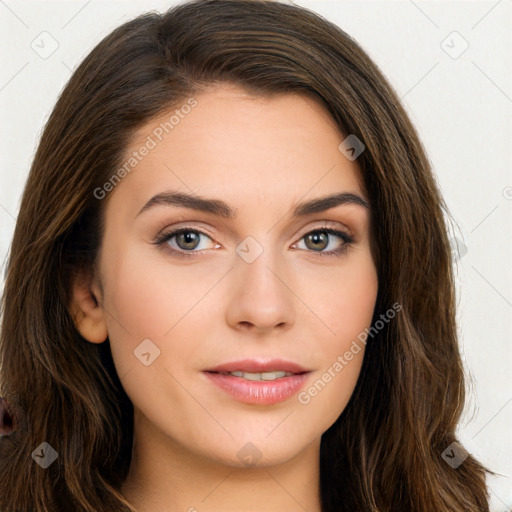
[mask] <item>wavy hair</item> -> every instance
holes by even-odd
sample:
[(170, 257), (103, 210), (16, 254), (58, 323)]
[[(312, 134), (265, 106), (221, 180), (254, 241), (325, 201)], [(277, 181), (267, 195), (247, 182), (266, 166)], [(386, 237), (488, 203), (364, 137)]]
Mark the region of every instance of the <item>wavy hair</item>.
[[(102, 237), (105, 203), (94, 194), (122, 164), (128, 146), (138, 128), (216, 83), (231, 83), (257, 96), (292, 93), (307, 94), (319, 99), (344, 135), (354, 134), (365, 144), (365, 150), (357, 159), (372, 207), (371, 249), (377, 266), (379, 285), (374, 320), (398, 301), (404, 309), (368, 342), (361, 372), (351, 399), (339, 418), (321, 437), (320, 483), (322, 512), (358, 511), (381, 512), (488, 512), (487, 469), (470, 454), (456, 470), (443, 459), (442, 452), (457, 439), (455, 431), (465, 403), (465, 376), (458, 345), (453, 271), (446, 219), (449, 215), (419, 137), (391, 85), (357, 42), (333, 23), (306, 8), (267, 0), (192, 0), (161, 13), (149, 12), (121, 25), (104, 38), (79, 65), (61, 93), (42, 134), (24, 190), (7, 264), (0, 339), (0, 393), (5, 399), (4, 434), (0, 439), (0, 510), (8, 512), (133, 511), (119, 490), (130, 466), (133, 435), (133, 407), (115, 372), (108, 339), (100, 345), (87, 342), (78, 333), (69, 308), (73, 281), (80, 272), (94, 273)], [(44, 471), (31, 455), (46, 441), (58, 454), (58, 459)]]

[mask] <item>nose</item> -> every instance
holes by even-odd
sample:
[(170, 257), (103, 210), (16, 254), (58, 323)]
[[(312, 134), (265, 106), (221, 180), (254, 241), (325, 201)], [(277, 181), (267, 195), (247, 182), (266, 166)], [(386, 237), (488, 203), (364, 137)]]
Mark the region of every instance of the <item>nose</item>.
[(285, 270), (283, 265), (277, 264), (276, 259), (269, 251), (264, 250), (254, 261), (250, 262), (241, 257), (237, 257), (230, 278), (230, 288), (226, 314), (228, 324), (238, 330), (248, 330), (259, 331), (267, 333), (275, 328), (281, 330), (290, 329), (294, 323), (296, 313), (294, 308), (296, 299), (292, 290), (293, 286), (292, 279), (289, 272)]

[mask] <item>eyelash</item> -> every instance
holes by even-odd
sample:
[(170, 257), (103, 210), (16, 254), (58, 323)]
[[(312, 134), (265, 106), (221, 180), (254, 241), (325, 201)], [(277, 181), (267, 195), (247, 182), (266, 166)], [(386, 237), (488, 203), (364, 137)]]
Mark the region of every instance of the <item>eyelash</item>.
[[(191, 232), (204, 235), (211, 239), (210, 235), (200, 230), (190, 227), (183, 227), (165, 232), (158, 236), (153, 243), (158, 246), (162, 246), (163, 250), (171, 251), (173, 255), (180, 257), (193, 257), (197, 254), (200, 254), (204, 251), (184, 251), (171, 248), (167, 242), (177, 235)], [(352, 237), (345, 232), (328, 227), (321, 227), (308, 232), (302, 236), (300, 240), (311, 234), (320, 233), (325, 233), (337, 236), (345, 242), (341, 246), (334, 250), (322, 252), (305, 249), (307, 252), (311, 252), (319, 256), (326, 257), (343, 256), (352, 245), (354, 241)]]
[[(153, 243), (156, 245), (161, 246), (166, 250), (171, 251), (173, 255), (186, 258), (193, 257), (197, 254), (200, 254), (204, 251), (186, 251), (174, 249), (166, 243), (180, 233), (194, 233), (206, 236), (211, 239), (210, 235), (209, 235), (203, 231), (190, 227), (185, 226), (180, 228), (165, 232), (158, 236)], [(306, 233), (300, 238), (301, 240), (307, 236), (316, 233), (326, 233), (331, 235), (335, 235), (342, 239), (344, 243), (336, 249), (330, 251), (318, 252), (319, 251), (306, 250), (307, 252), (311, 252), (320, 256), (342, 256), (350, 248), (354, 241), (352, 237), (343, 231), (327, 227), (315, 229)]]

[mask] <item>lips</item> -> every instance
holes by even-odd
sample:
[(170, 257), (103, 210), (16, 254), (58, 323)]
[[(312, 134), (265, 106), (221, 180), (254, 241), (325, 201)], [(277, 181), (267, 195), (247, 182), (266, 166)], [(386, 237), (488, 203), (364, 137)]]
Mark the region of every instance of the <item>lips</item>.
[(204, 371), (211, 373), (224, 373), (235, 372), (258, 373), (282, 371), (294, 374), (302, 374), (311, 371), (294, 362), (281, 359), (262, 360), (250, 359), (244, 359), (221, 364)]
[(203, 371), (208, 382), (212, 384), (224, 394), (240, 402), (255, 405), (273, 405), (288, 400), (302, 388), (309, 377), (311, 371), (294, 362), (281, 359), (264, 360), (246, 359), (221, 364)]

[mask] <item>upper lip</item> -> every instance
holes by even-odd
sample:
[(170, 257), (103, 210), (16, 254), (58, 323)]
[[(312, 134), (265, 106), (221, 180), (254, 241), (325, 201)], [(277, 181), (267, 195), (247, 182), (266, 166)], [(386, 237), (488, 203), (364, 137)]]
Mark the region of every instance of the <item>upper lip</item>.
[(224, 363), (208, 369), (204, 371), (211, 372), (218, 372), (216, 373), (227, 372), (240, 371), (252, 373), (257, 373), (275, 371), (281, 371), (290, 372), (295, 374), (308, 372), (311, 371), (294, 362), (281, 359), (262, 360), (252, 359), (243, 359)]

